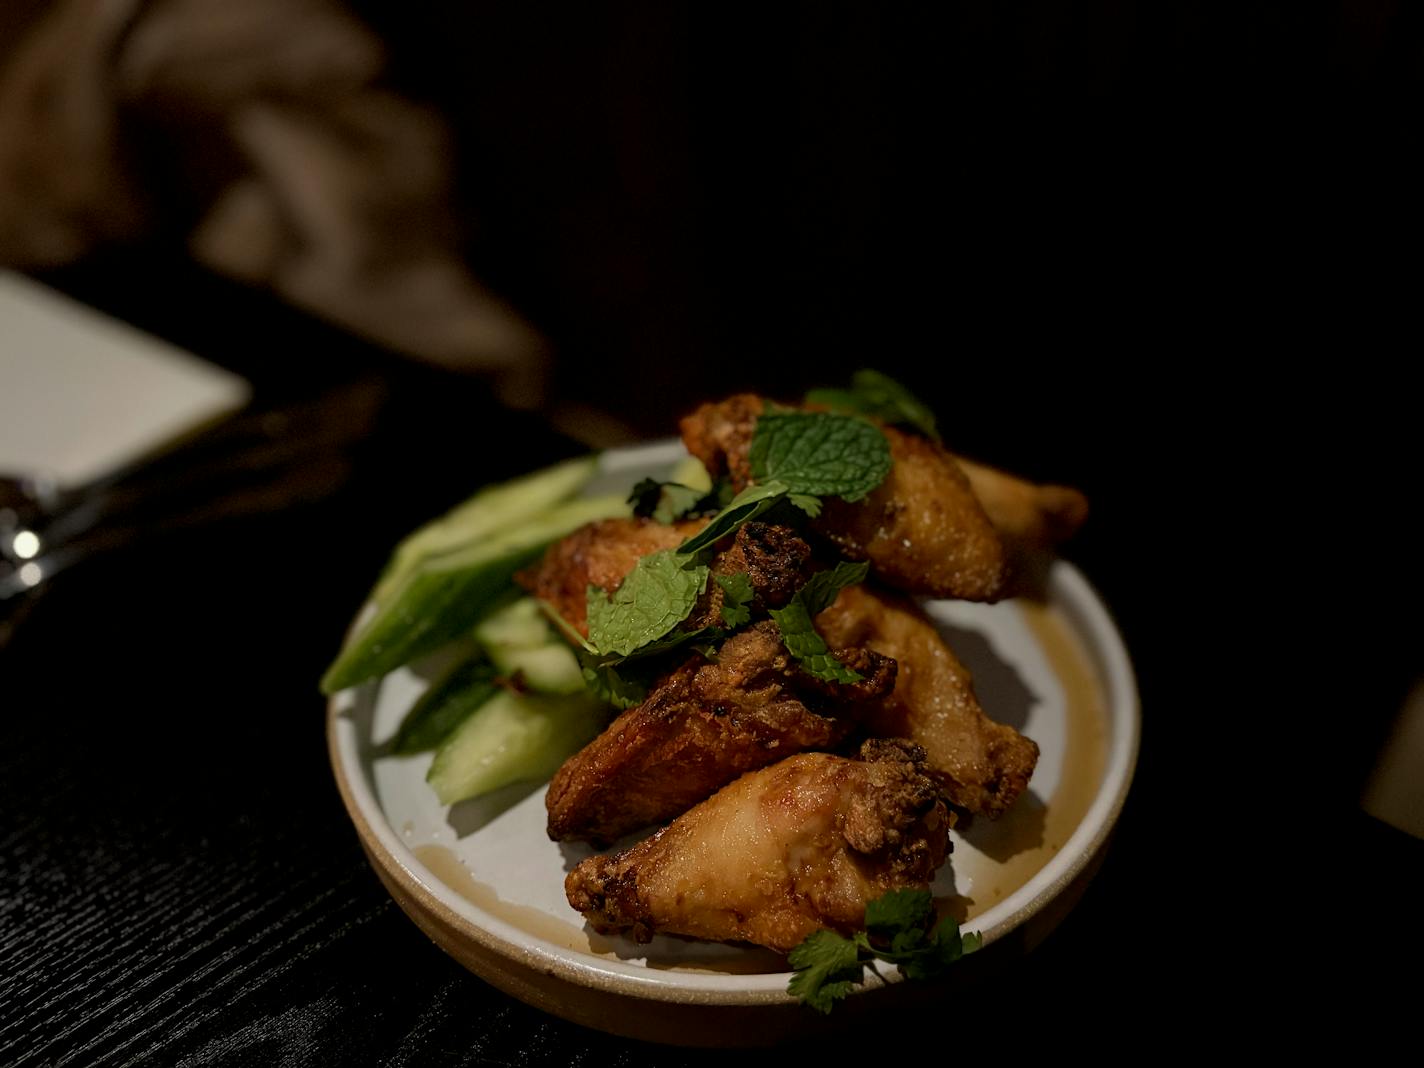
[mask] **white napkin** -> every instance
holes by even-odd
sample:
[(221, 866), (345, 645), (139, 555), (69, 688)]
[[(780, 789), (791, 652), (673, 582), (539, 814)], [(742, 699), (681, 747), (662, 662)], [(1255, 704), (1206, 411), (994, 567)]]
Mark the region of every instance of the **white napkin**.
[(0, 474), (47, 476), (63, 487), (79, 485), (127, 463), (149, 455), (244, 406), (251, 392), (245, 380), (18, 274), (0, 270)]

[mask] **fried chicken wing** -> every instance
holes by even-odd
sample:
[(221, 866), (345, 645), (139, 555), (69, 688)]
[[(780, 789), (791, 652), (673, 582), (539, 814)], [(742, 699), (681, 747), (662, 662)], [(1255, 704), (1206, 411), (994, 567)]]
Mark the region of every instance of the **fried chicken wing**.
[(1037, 484), (991, 467), (956, 457), (957, 464), (966, 475), (973, 490), (989, 518), (1006, 542), (1025, 549), (1049, 549), (1070, 537), (1082, 525), (1088, 514), (1088, 499), (1078, 490), (1062, 486)]
[(775, 624), (765, 620), (727, 638), (714, 662), (695, 654), (658, 683), (641, 704), (622, 713), (599, 737), (564, 763), (551, 782), (546, 797), (550, 838), (610, 841), (639, 828), (674, 818), (741, 774), (802, 750), (832, 748), (848, 735), (862, 716), (894, 688), (895, 662), (863, 649), (841, 649), (839, 657), (865, 678), (852, 685), (823, 682), (801, 671), (785, 648)]
[(969, 811), (997, 817), (1025, 790), (1038, 756), (1038, 745), (1009, 726), (988, 719), (975, 696), (971, 675), (948, 648), (933, 621), (912, 601), (859, 586), (842, 590), (836, 602), (817, 617), (816, 625), (829, 644), (863, 645), (894, 659), (898, 665), (894, 691), (871, 711), (865, 725), (879, 736), (907, 738), (925, 749), (928, 769), (950, 801)]
[[(863, 500), (853, 503), (829, 498), (812, 528), (850, 558), (869, 560), (879, 579), (914, 594), (992, 601), (1002, 594), (1006, 580), (1007, 560), (1004, 546), (965, 476), (948, 452), (932, 441), (883, 426), (894, 464), (886, 480)], [(739, 489), (751, 480), (750, 444), (764, 401), (754, 394), (740, 394), (718, 403), (703, 405), (679, 423), (685, 446), (714, 476), (728, 474)]]
[(895, 888), (926, 888), (946, 855), (951, 818), (917, 759), (924, 754), (904, 743), (869, 742), (859, 761), (822, 753), (799, 754), (739, 778), (653, 836), (618, 855), (589, 857), (567, 875), (567, 899), (600, 933), (625, 932), (641, 942), (660, 932), (721, 941), (741, 940), (787, 952), (821, 927), (849, 933), (863, 926), (866, 903)]
[(704, 525), (707, 520), (697, 519), (669, 525), (638, 518), (615, 518), (588, 523), (548, 548), (538, 564), (516, 575), (516, 580), (527, 590), (553, 607), (563, 619), (582, 635), (587, 637), (587, 588), (591, 585), (610, 591), (616, 588), (642, 557), (662, 549), (675, 548)]
[[(589, 523), (550, 547), (537, 565), (519, 573), (515, 579), (526, 589), (552, 606), (580, 635), (587, 636), (587, 589), (590, 584), (610, 592), (617, 588), (643, 555), (676, 547), (706, 524), (706, 518), (689, 519), (668, 526), (649, 519), (617, 518)], [(713, 575), (747, 574), (755, 597), (750, 607), (757, 613), (785, 605), (809, 576), (811, 547), (791, 529), (753, 521), (742, 526), (712, 561)], [(691, 630), (719, 623), (724, 593), (716, 581), (710, 584), (682, 627)]]

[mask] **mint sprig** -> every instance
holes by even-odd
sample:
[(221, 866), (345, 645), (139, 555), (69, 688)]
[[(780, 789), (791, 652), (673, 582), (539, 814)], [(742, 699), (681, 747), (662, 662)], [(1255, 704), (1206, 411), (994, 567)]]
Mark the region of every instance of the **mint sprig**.
[(806, 403), (821, 405), (837, 412), (864, 415), (888, 424), (910, 427), (936, 443), (941, 440), (932, 410), (897, 381), (875, 370), (863, 369), (853, 375), (851, 389), (817, 389), (806, 393)]
[[(706, 587), (710, 571), (705, 554), (720, 540), (785, 501), (813, 518), (820, 513), (822, 496), (838, 496), (848, 501), (857, 501), (879, 485), (891, 468), (889, 445), (881, 431), (863, 419), (822, 412), (806, 412), (769, 407), (758, 419), (750, 447), (750, 462), (754, 480), (715, 514), (703, 529), (672, 550), (663, 550), (644, 557), (611, 595), (591, 585), (587, 590), (588, 650), (599, 659), (589, 666), (597, 672), (669, 635), (689, 614)], [(857, 682), (861, 676), (839, 664), (816, 633), (804, 601), (792, 600), (779, 620), (788, 649), (818, 677)], [(664, 519), (715, 504), (718, 490), (694, 500), (691, 487), (645, 479), (635, 486), (629, 499), (638, 514)], [(749, 595), (724, 598), (724, 621), (732, 628), (750, 620)], [(589, 681), (597, 692), (627, 695), (635, 689), (605, 675)]]
[(834, 568), (818, 572), (810, 578), (783, 608), (768, 610), (781, 632), (783, 643), (806, 672), (822, 680), (849, 684), (862, 680), (863, 676), (836, 659), (815, 627), (814, 618), (832, 603), (841, 589), (864, 581), (869, 569), (868, 563), (849, 563), (841, 560)]
[(753, 476), (758, 483), (782, 482), (790, 494), (818, 497), (835, 496), (851, 502), (862, 499), (882, 482), (893, 466), (888, 441), (878, 428), (861, 418), (829, 412), (766, 412), (758, 418), (748, 454)]
[(785, 483), (775, 480), (747, 486), (699, 532), (686, 540), (676, 551), (683, 556), (692, 556), (712, 546), (718, 541), (734, 532), (742, 525), (758, 517), (780, 501), (790, 489)]
[(865, 929), (848, 938), (828, 929), (816, 931), (790, 952), (789, 959), (793, 972), (787, 990), (817, 1012), (828, 1013), (863, 979), (863, 966), (876, 959), (893, 964), (910, 980), (931, 980), (942, 976), (953, 963), (982, 947), (982, 938), (975, 932), (960, 933), (957, 921), (947, 916), (932, 927), (934, 915), (933, 897), (928, 890), (897, 889), (866, 904)]
[(589, 644), (599, 655), (627, 656), (639, 648), (660, 639), (674, 629), (688, 614), (706, 588), (710, 567), (678, 551), (664, 549), (642, 557), (610, 598), (600, 589), (591, 585), (587, 592), (587, 609)]

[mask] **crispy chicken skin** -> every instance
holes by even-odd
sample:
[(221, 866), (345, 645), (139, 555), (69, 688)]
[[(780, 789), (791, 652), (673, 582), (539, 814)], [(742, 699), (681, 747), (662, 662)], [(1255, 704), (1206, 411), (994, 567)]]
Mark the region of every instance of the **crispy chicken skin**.
[(1062, 486), (1037, 484), (991, 467), (957, 457), (955, 461), (968, 478), (973, 491), (993, 524), (1007, 543), (1027, 549), (1049, 549), (1070, 537), (1085, 521), (1088, 511), (1088, 499), (1078, 490)]
[[(1005, 591), (1007, 560), (1004, 545), (970, 487), (970, 482), (947, 451), (931, 441), (884, 426), (894, 465), (884, 482), (864, 499), (855, 503), (829, 498), (812, 528), (852, 559), (867, 559), (880, 579), (913, 594), (993, 601)], [(715, 476), (728, 474), (739, 489), (751, 480), (749, 452), (756, 421), (765, 403), (755, 394), (740, 394), (717, 403), (703, 405), (679, 423), (685, 446)]]
[(624, 712), (598, 737), (559, 768), (546, 794), (550, 838), (610, 841), (639, 828), (671, 820), (743, 773), (803, 750), (833, 748), (894, 685), (895, 662), (860, 648), (838, 651), (842, 660), (865, 677), (853, 686), (822, 682), (800, 670), (784, 647), (775, 624), (765, 620), (727, 638), (714, 663), (696, 653), (657, 684), (643, 703)]
[(971, 812), (997, 817), (1024, 791), (1038, 758), (1038, 745), (1010, 727), (989, 720), (978, 703), (970, 675), (946, 645), (934, 623), (910, 600), (861, 586), (844, 589), (833, 604), (816, 619), (817, 627), (830, 645), (864, 645), (895, 660), (898, 668), (894, 691), (870, 712), (865, 726), (879, 736), (907, 738), (924, 748), (929, 771), (951, 802)]
[(923, 754), (905, 743), (868, 742), (859, 761), (822, 753), (798, 754), (739, 778), (656, 834), (616, 856), (591, 856), (566, 877), (567, 900), (601, 933), (623, 932), (642, 942), (659, 932), (722, 941), (741, 940), (788, 952), (816, 930), (828, 927), (848, 933), (863, 926), (866, 903), (895, 888), (926, 888), (948, 851), (947, 835), (952, 819), (916, 759)]

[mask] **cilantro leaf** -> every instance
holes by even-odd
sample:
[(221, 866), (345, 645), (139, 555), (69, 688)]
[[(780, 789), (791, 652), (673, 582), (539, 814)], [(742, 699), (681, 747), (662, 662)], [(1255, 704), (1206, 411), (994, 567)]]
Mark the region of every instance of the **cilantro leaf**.
[(830, 930), (818, 930), (791, 951), (788, 960), (795, 971), (788, 985), (788, 992), (798, 997), (807, 1005), (823, 1014), (831, 1011), (836, 1001), (844, 998), (862, 977), (862, 966), (858, 947), (854, 942)]
[(822, 503), (818, 497), (806, 494), (790, 494), (787, 499), (793, 505), (798, 508), (811, 518), (816, 518), (822, 510)]
[(903, 888), (886, 892), (879, 898), (867, 903), (865, 914), (865, 928), (873, 936), (890, 938), (898, 931), (913, 930), (921, 934), (934, 915), (933, 900), (929, 892)]
[(692, 556), (710, 547), (745, 523), (759, 516), (779, 501), (788, 491), (786, 484), (775, 480), (747, 486), (699, 532), (685, 541), (676, 551), (681, 556)]
[(845, 683), (861, 682), (863, 676), (838, 661), (815, 628), (814, 617), (832, 603), (840, 589), (863, 581), (868, 571), (867, 563), (852, 564), (842, 561), (835, 568), (817, 573), (803, 586), (783, 608), (768, 610), (781, 632), (783, 643), (806, 672), (821, 680)]
[(641, 558), (610, 598), (595, 586), (588, 587), (587, 602), (589, 642), (598, 654), (625, 656), (667, 634), (685, 618), (705, 589), (710, 571), (707, 565), (671, 550), (661, 550)]
[(699, 652), (710, 660), (715, 657), (715, 646), (726, 634), (718, 627), (705, 627), (694, 630), (675, 630), (660, 638), (640, 646), (627, 655), (612, 654), (600, 655), (586, 647), (578, 654), (586, 688), (600, 699), (620, 709), (626, 709), (642, 703), (655, 681), (669, 670), (668, 654), (685, 647)]
[(900, 383), (878, 371), (863, 369), (853, 376), (851, 389), (820, 389), (810, 391), (806, 396), (807, 403), (822, 405), (834, 411), (868, 416), (888, 424), (908, 426), (936, 442), (940, 441), (933, 412)]
[(600, 700), (620, 710), (625, 710), (639, 705), (646, 699), (651, 680), (645, 677), (643, 672), (636, 670), (643, 665), (636, 665), (631, 672), (621, 664), (607, 663), (584, 663), (582, 673), (587, 690)]
[(751, 604), (754, 598), (754, 591), (748, 574), (744, 572), (737, 572), (732, 574), (715, 576), (716, 581), (723, 591), (724, 596), (721, 607), (721, 615), (728, 628), (735, 628), (749, 622), (751, 617)]
[(828, 412), (768, 412), (758, 417), (749, 452), (752, 474), (758, 483), (783, 482), (789, 493), (814, 496), (837, 496), (852, 502), (863, 498), (883, 481), (892, 466), (889, 444), (880, 429), (860, 418)]
[(928, 890), (904, 889), (889, 891), (866, 905), (866, 928), (849, 939), (829, 930), (816, 931), (792, 951), (788, 958), (794, 973), (786, 989), (816, 1011), (826, 1013), (863, 978), (862, 965), (876, 959), (895, 964), (907, 979), (920, 980), (936, 978), (961, 957), (980, 948), (981, 940), (977, 933), (960, 934), (958, 924), (949, 916), (939, 922), (932, 934), (927, 933), (934, 916), (933, 898)]
[(961, 936), (957, 923), (952, 917), (946, 917), (936, 926), (933, 936), (927, 940), (925, 949), (900, 965), (908, 977), (914, 979), (925, 979), (937, 977), (963, 956), (980, 948), (981, 940), (977, 932)]

